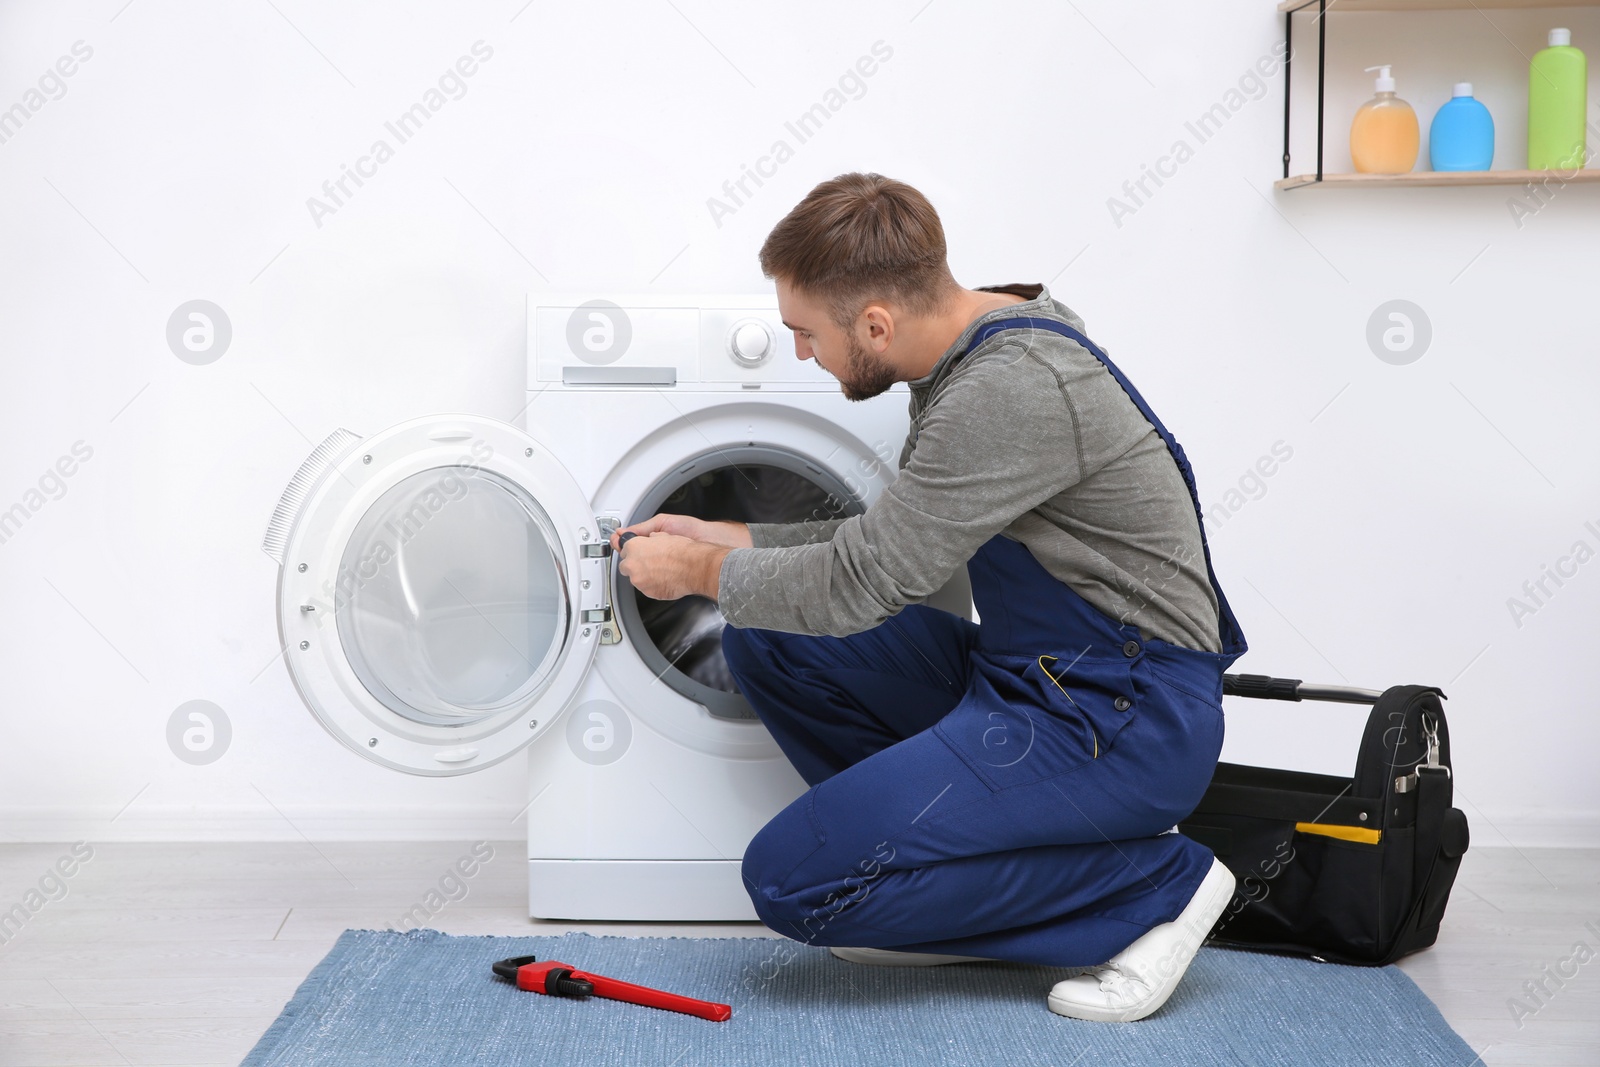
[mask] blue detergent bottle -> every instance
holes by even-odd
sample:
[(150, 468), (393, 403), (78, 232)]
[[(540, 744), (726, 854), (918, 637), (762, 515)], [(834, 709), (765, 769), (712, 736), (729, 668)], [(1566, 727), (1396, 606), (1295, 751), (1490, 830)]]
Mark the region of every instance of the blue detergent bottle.
[(1472, 97), (1472, 84), (1464, 82), (1455, 84), (1452, 99), (1440, 107), (1431, 123), (1429, 135), (1430, 165), (1434, 171), (1485, 171), (1490, 169), (1494, 152), (1494, 124), (1488, 108)]

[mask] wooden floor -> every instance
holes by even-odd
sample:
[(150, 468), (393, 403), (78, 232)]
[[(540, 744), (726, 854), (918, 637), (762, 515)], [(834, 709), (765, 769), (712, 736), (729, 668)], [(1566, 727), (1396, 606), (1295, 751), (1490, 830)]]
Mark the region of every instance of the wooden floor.
[[(469, 849), (468, 843), (345, 844), (103, 844), (61, 887), (46, 879), (48, 900), (0, 951), (0, 1067), (195, 1064), (237, 1064), (343, 929), (396, 927)], [(1402, 965), (1488, 1065), (1600, 1065), (1600, 956), (1581, 965), (1569, 958), (1580, 941), (1600, 954), (1600, 850), (1527, 850), (1481, 847), (1468, 852), (1438, 946), (1407, 959)], [(460, 934), (556, 933), (569, 928), (628, 935), (772, 936), (756, 924), (531, 924), (524, 913), (525, 863), (520, 842), (496, 842), (493, 857), (467, 884), (466, 897), (446, 904), (426, 925)], [(69, 850), (56, 845), (0, 845), (0, 912), (21, 901)], [(1540, 978), (1546, 966), (1569, 975), (1540, 1004), (1528, 998), (1523, 983)], [(1516, 1020), (1508, 1003), (1517, 996), (1535, 1013)]]

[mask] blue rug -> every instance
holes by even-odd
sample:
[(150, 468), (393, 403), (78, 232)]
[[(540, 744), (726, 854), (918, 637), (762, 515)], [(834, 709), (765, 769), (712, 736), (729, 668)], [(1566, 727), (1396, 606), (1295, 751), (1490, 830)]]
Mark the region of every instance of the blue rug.
[[(1415, 985), (1398, 968), (1365, 969), (1209, 948), (1203, 949), (1165, 1008), (1142, 1022), (1123, 1024), (1085, 1023), (1054, 1016), (1045, 1006), (1046, 992), (1063, 972), (1033, 965), (975, 964), (936, 968), (875, 968), (845, 963), (819, 949), (771, 939), (682, 939), (599, 937), (576, 933), (555, 937), (452, 937), (432, 931), (346, 931), (240, 1067), (337, 1067), (472, 1064), (484, 1067), (613, 1063), (653, 1067), (878, 1065), (1039, 1067), (1177, 1065), (1467, 1067), (1477, 1058)], [(521, 954), (561, 960), (581, 969), (733, 1006), (733, 1020), (719, 1023), (611, 1001), (577, 1001), (527, 993), (491, 976), (491, 962)]]

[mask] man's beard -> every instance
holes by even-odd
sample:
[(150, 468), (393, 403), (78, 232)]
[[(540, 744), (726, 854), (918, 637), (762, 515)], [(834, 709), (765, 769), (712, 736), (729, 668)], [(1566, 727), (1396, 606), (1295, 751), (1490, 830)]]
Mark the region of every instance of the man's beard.
[(851, 333), (848, 340), (850, 345), (843, 374), (839, 375), (843, 395), (850, 401), (862, 401), (878, 396), (887, 390), (897, 381), (896, 368), (882, 357), (869, 352)]

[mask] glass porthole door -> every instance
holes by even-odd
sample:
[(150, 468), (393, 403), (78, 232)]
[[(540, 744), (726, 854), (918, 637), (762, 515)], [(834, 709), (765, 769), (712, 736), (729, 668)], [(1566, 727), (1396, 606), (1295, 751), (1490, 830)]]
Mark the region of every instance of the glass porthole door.
[(280, 501), (263, 548), (280, 563), (278, 618), (289, 673), (306, 705), (336, 738), (370, 760), (414, 774), (463, 774), (504, 760), (545, 732), (564, 709), (588, 670), (609, 608), (605, 540), (577, 484), (543, 446), (511, 426), (475, 416), (434, 416), (402, 424), (368, 439), (341, 429), (324, 441), (302, 466)]

